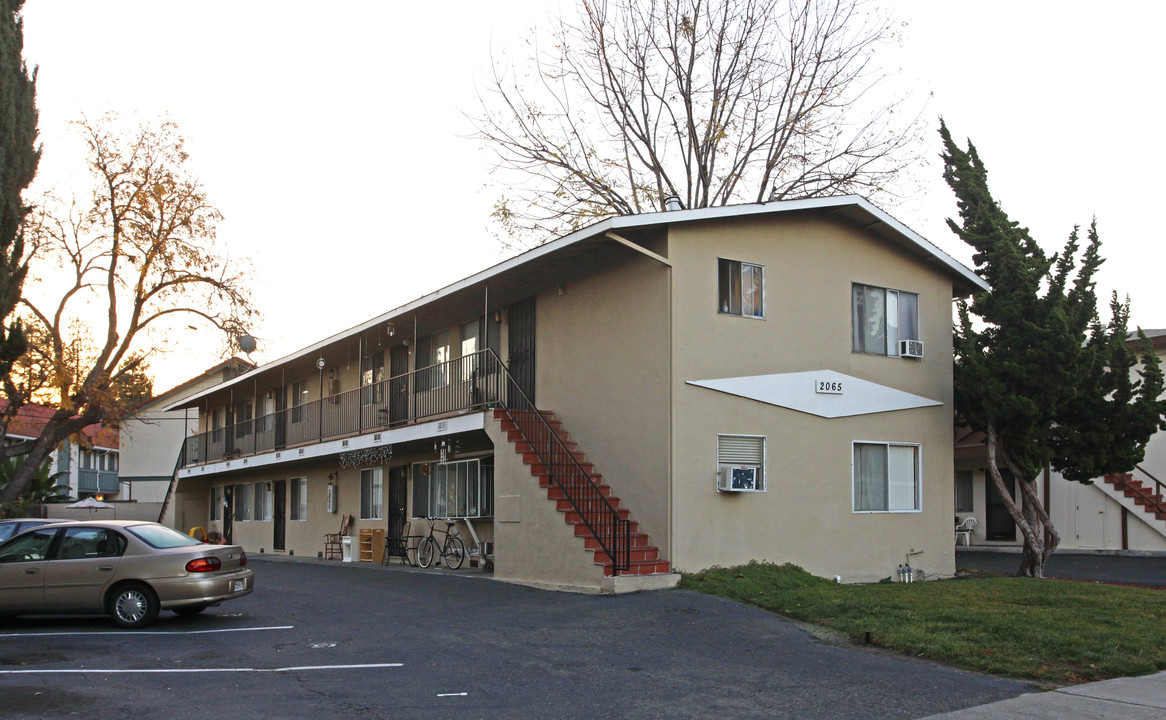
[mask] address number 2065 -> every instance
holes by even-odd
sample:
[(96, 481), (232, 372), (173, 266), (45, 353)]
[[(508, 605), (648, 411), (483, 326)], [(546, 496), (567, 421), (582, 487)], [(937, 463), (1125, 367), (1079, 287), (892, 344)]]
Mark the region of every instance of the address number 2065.
[(843, 382), (836, 380), (815, 380), (815, 389), (817, 393), (834, 394), (843, 394)]

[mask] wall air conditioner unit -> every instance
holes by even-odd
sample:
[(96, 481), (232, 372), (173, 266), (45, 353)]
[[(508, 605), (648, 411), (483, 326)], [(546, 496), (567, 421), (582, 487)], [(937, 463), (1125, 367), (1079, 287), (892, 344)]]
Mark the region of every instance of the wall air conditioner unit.
[(747, 465), (727, 465), (721, 464), (718, 474), (718, 491), (727, 492), (752, 491), (757, 489), (757, 483), (758, 467)]
[(918, 340), (902, 340), (900, 343), (900, 356), (904, 358), (909, 358), (922, 359), (924, 356), (924, 345), (922, 341)]
[(327, 513), (336, 513), (338, 505), (337, 486), (333, 484), (329, 483), (327, 487)]

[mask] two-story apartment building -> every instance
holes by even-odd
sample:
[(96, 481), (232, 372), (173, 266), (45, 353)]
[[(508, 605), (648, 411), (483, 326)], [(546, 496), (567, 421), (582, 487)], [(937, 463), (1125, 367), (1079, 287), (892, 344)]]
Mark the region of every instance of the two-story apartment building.
[[(122, 500), (123, 488), (119, 478), (120, 456), (120, 436), (118, 428), (92, 425), (83, 429), (78, 437), (63, 441), (51, 455), (50, 469), (57, 476), (57, 484), (69, 487), (69, 496), (81, 498), (99, 496), (113, 500)], [(21, 407), (9, 426), (5, 442), (11, 443), (35, 440), (56, 411), (55, 407), (31, 403)], [(6, 407), (8, 401), (0, 397), (0, 407)]]
[(221, 531), (251, 550), (317, 555), (346, 512), (360, 529), (385, 529), (391, 538), (424, 516), (455, 517), (471, 547), (494, 556), (495, 578), (565, 589), (617, 591), (671, 583), (669, 572), (762, 560), (796, 563), (819, 575), (857, 582), (889, 577), (905, 561), (937, 576), (953, 573), (952, 299), (986, 287), (974, 273), (861, 197), (848, 196), (613, 217), (553, 241), (175, 404), (199, 412), (200, 432), (186, 440), (174, 501), (202, 511), (199, 523)]
[[(1069, 481), (1049, 468), (1037, 483), (1039, 496), (1061, 538), (1058, 551), (1166, 553), (1166, 432), (1158, 432), (1149, 440), (1144, 458), (1129, 474), (1097, 478), (1090, 484)], [(983, 435), (965, 430), (957, 431), (955, 447), (956, 468), (955, 489), (955, 512), (960, 521), (975, 517), (976, 522), (966, 539), (973, 545), (985, 548), (1021, 547), (1023, 539), (986, 469), (987, 453)], [(1166, 361), (1166, 329), (1145, 330), (1160, 361)], [(1135, 351), (1140, 350), (1140, 338), (1133, 332), (1127, 342)], [(1017, 489), (1014, 479), (1007, 473), (1003, 476), (1013, 494)]]

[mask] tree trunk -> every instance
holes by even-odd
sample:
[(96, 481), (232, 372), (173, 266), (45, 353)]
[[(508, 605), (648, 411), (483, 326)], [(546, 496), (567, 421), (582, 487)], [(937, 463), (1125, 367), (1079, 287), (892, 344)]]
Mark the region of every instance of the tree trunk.
[[(1037, 478), (1024, 478), (1023, 472), (1010, 461), (996, 432), (994, 423), (990, 422), (987, 429), (988, 471), (1006, 507), (1023, 537), (1022, 560), (1015, 576), (1021, 577), (1044, 578), (1044, 565), (1059, 544), (1060, 539), (1041, 503), (1037, 490)], [(1023, 500), (1023, 508), (1007, 489), (1000, 471), (1001, 460), (1013, 473), (1019, 493)]]

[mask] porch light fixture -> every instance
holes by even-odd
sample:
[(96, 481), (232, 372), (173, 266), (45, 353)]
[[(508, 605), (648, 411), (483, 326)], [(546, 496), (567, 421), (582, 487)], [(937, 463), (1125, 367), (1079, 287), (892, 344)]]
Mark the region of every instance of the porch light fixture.
[(434, 442), (434, 450), (439, 453), (439, 462), (443, 463), (447, 462), (447, 457), (457, 454), (460, 450), (460, 442), (456, 440), (443, 439)]
[(316, 362), (316, 367), (321, 371), (325, 368), (326, 362), (324, 358), (320, 357)]
[(389, 337), (394, 336), (395, 332), (395, 324), (391, 322), (386, 324), (386, 330)]

